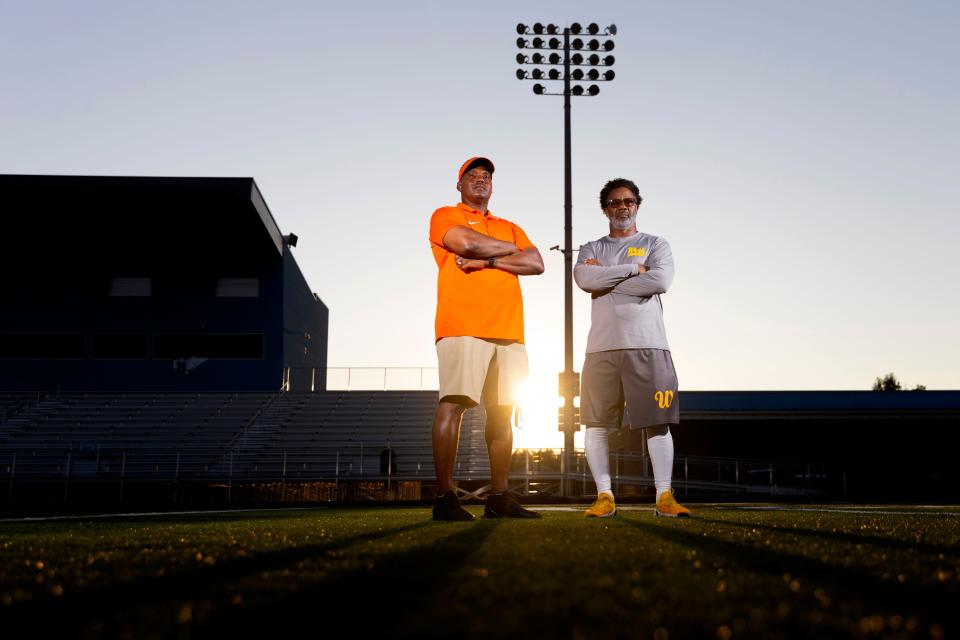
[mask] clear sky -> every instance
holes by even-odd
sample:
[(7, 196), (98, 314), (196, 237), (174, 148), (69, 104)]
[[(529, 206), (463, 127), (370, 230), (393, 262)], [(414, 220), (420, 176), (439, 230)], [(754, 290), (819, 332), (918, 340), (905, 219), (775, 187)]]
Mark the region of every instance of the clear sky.
[[(457, 201), (456, 169), (469, 155), (486, 154), (497, 164), (491, 210), (522, 225), (544, 256), (547, 274), (523, 279), (529, 353), (536, 383), (549, 390), (563, 364), (563, 257), (547, 248), (563, 240), (562, 98), (533, 95), (530, 83), (514, 78), (518, 21), (617, 23), (615, 78), (596, 97), (573, 100), (574, 245), (607, 233), (596, 195), (609, 177), (632, 177), (642, 189), (639, 229), (668, 238), (674, 250), (678, 275), (664, 301), (668, 333), (682, 389), (868, 389), (874, 378), (892, 370), (908, 387), (960, 388), (960, 319), (958, 245), (960, 241), (960, 82), (960, 4), (953, 2), (563, 2), (261, 2), (0, 2), (0, 173), (194, 176), (250, 176), (255, 178), (283, 232), (300, 236), (294, 252), (310, 284), (330, 308), (330, 366), (435, 366), (433, 327), (436, 270), (426, 240), (431, 211)], [(575, 290), (575, 363), (580, 368), (589, 320), (589, 297)]]

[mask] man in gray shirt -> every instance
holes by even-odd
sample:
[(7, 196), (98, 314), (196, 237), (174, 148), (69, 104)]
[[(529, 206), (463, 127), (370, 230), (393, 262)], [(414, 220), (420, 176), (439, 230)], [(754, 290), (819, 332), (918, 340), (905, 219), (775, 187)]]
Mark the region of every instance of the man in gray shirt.
[(667, 291), (675, 274), (671, 247), (665, 239), (639, 232), (636, 226), (637, 211), (642, 199), (634, 182), (619, 177), (607, 183), (600, 192), (601, 207), (609, 222), (609, 235), (581, 246), (574, 272), (575, 283), (592, 296), (591, 323), (582, 375), (581, 416), (586, 428), (585, 440), (587, 460), (598, 490), (598, 499), (586, 513), (586, 517), (607, 517), (615, 515), (616, 509), (609, 471), (609, 431), (622, 425), (624, 404), (629, 412), (631, 428), (645, 428), (657, 494), (655, 513), (662, 516), (689, 517), (690, 511), (674, 500), (671, 482), (674, 452), (669, 425), (679, 423), (678, 383), (665, 332), (660, 295)]

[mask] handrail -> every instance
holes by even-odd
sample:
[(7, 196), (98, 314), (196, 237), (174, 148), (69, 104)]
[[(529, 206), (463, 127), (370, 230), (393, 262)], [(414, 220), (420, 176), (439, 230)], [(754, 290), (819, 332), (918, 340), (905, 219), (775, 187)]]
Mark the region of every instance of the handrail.
[(358, 390), (423, 391), (439, 389), (438, 367), (327, 367), (326, 390), (330, 391), (339, 390), (353, 391)]

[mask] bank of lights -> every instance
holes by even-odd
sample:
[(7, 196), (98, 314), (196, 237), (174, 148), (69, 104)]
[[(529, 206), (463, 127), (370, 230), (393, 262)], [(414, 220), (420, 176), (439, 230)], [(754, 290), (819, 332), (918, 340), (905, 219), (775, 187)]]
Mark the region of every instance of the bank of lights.
[[(574, 23), (565, 29), (553, 24), (536, 23), (530, 26), (521, 23), (517, 25), (517, 47), (524, 51), (516, 55), (517, 63), (534, 67), (517, 69), (516, 76), (519, 80), (564, 81), (570, 93), (547, 91), (548, 87), (538, 81), (533, 87), (533, 92), (538, 95), (551, 95), (596, 96), (600, 91), (598, 84), (582, 85), (569, 83), (590, 82), (610, 82), (616, 75), (612, 68), (616, 58), (610, 53), (615, 47), (613, 38), (617, 33), (617, 26), (612, 24), (601, 30), (598, 24), (592, 22), (584, 28), (580, 23)], [(530, 50), (535, 51), (531, 54), (524, 53)]]

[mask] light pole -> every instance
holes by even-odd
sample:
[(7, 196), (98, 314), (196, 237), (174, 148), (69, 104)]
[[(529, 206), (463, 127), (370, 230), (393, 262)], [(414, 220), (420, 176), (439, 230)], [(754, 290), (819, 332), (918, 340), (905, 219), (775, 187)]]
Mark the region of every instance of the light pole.
[[(617, 33), (617, 27), (612, 24), (602, 30), (596, 23), (591, 23), (584, 29), (578, 22), (562, 29), (556, 25), (536, 23), (530, 26), (517, 24), (517, 47), (522, 50), (516, 58), (518, 64), (533, 67), (517, 69), (516, 75), (519, 80), (563, 81), (563, 92), (548, 91), (548, 87), (538, 81), (532, 88), (536, 95), (564, 96), (564, 151), (565, 173), (564, 236), (564, 294), (565, 326), (564, 370), (559, 376), (559, 391), (564, 400), (559, 423), (560, 430), (564, 432), (564, 476), (561, 488), (561, 495), (568, 495), (567, 476), (571, 471), (574, 459), (574, 434), (581, 428), (574, 404), (580, 388), (579, 373), (573, 371), (572, 258), (572, 181), (571, 158), (571, 96), (586, 97), (599, 95), (600, 89), (596, 83), (585, 88), (580, 82), (595, 82), (612, 81), (615, 75), (612, 69), (616, 58), (610, 53), (614, 48), (613, 38)], [(536, 51), (528, 56), (527, 49)]]

